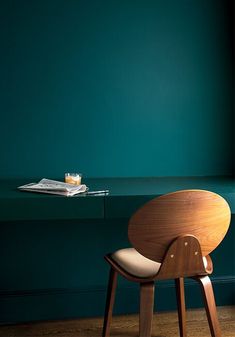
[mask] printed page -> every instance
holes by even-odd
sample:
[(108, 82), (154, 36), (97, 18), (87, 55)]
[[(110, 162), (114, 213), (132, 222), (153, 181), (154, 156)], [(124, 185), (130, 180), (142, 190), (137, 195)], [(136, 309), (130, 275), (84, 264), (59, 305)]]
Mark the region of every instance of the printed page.
[(69, 184), (62, 182), (44, 178), (37, 183), (31, 183), (21, 186), (17, 188), (23, 191), (24, 191), (54, 194), (69, 196), (72, 196), (77, 194), (86, 192), (88, 190), (86, 185), (85, 184), (81, 185), (75, 185)]

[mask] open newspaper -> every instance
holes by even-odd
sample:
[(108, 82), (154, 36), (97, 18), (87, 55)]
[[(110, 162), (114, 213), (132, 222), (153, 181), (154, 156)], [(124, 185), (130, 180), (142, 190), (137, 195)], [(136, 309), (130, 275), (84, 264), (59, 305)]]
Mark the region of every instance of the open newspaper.
[(25, 191), (43, 193), (60, 195), (67, 196), (72, 196), (77, 194), (86, 192), (88, 190), (87, 186), (83, 184), (81, 185), (74, 185), (58, 181), (43, 178), (42, 180), (41, 180), (37, 183), (31, 183), (21, 186), (18, 187), (19, 190)]

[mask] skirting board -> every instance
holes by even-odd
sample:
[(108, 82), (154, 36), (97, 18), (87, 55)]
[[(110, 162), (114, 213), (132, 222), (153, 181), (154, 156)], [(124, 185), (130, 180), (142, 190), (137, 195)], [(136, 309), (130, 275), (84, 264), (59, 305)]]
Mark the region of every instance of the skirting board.
[[(0, 324), (10, 324), (43, 320), (52, 320), (73, 318), (102, 316), (104, 312), (106, 293), (106, 288), (102, 286), (94, 288), (48, 289), (21, 291), (0, 291)], [(114, 314), (137, 313), (139, 304), (139, 289), (138, 284), (121, 282), (117, 290)], [(225, 276), (223, 277), (212, 277), (211, 279), (213, 284), (217, 306), (230, 305), (235, 305), (235, 276)], [(172, 310), (176, 309), (175, 293), (173, 281), (160, 281), (156, 283), (155, 298), (155, 311)], [(187, 308), (203, 307), (203, 302), (199, 287), (197, 283), (190, 279), (186, 279), (185, 283), (186, 299)]]

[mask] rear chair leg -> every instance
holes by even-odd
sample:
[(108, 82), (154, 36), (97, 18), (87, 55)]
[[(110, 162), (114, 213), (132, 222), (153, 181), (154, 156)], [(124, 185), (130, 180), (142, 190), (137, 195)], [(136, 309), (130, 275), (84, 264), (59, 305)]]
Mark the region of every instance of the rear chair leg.
[(154, 300), (154, 282), (150, 282), (146, 283), (140, 283), (140, 306), (139, 327), (139, 337), (151, 337), (152, 321), (153, 314)]
[(103, 327), (102, 337), (110, 337), (110, 328), (112, 319), (112, 315), (115, 298), (115, 292), (117, 284), (117, 272), (111, 267), (109, 276), (109, 280), (107, 294), (106, 303), (104, 320)]
[(214, 295), (212, 284), (209, 277), (207, 276), (203, 276), (199, 277), (195, 277), (194, 279), (199, 282), (203, 295), (205, 303), (205, 307), (207, 315), (208, 322), (210, 327), (211, 335), (213, 337), (221, 337), (221, 332), (217, 314), (217, 312)]
[(176, 296), (177, 300), (178, 316), (179, 323), (180, 337), (187, 337), (186, 328), (186, 314), (185, 299), (184, 282), (184, 278), (177, 278), (176, 280), (175, 278)]

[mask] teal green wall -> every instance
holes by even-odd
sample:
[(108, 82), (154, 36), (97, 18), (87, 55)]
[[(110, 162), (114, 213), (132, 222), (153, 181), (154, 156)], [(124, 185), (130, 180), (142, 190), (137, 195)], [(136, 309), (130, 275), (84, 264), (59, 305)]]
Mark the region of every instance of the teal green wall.
[(120, 176), (168, 176), (232, 174), (232, 56), (229, 0), (170, 0), (166, 1), (146, 0), (104, 1), (46, 0), (2, 1), (1, 23), (6, 34), (2, 42), (3, 51), (2, 76), (1, 122), (0, 126), (1, 142), (0, 178), (23, 177), (62, 177), (65, 171), (81, 171), (87, 177)]
[[(230, 0), (134, 0), (85, 0), (5, 0), (0, 3), (1, 32), (7, 32), (1, 41), (1, 91), (1, 121), (0, 125), (1, 145), (0, 178), (62, 177), (65, 171), (81, 171), (86, 177), (133, 176), (168, 176), (232, 174), (233, 158), (233, 113), (232, 71), (235, 57), (232, 53)], [(46, 221), (1, 223), (0, 247), (1, 253), (0, 322), (7, 322), (103, 315), (108, 269), (102, 258), (105, 253), (128, 244), (126, 235), (127, 219), (103, 221), (96, 220), (85, 222)], [(223, 261), (230, 261), (234, 243), (234, 215), (230, 231), (223, 243), (214, 254), (215, 271), (212, 277), (218, 305), (234, 304), (234, 269)], [(121, 280), (115, 312), (134, 312), (138, 310), (138, 288)], [(174, 307), (172, 283), (165, 282), (159, 285), (156, 308), (168, 310)], [(203, 306), (195, 286), (188, 282), (186, 289), (191, 293), (188, 306)], [(93, 235), (90, 241), (83, 240), (88, 228)], [(90, 249), (94, 255), (90, 254), (84, 259), (81, 253)]]

